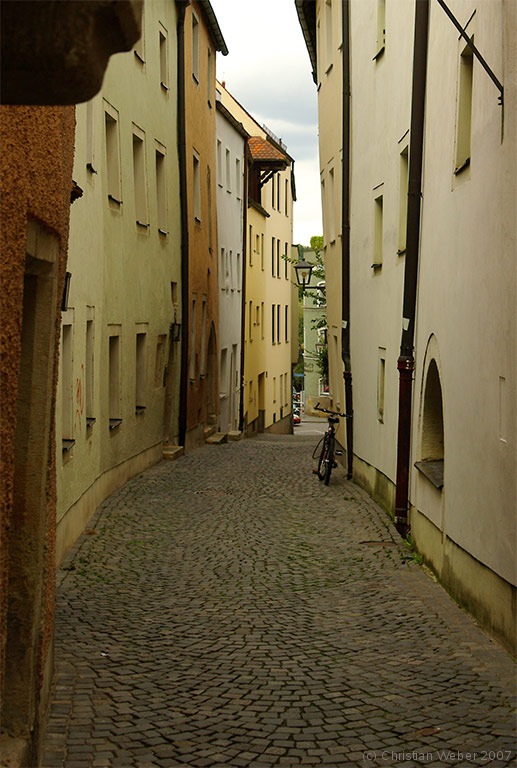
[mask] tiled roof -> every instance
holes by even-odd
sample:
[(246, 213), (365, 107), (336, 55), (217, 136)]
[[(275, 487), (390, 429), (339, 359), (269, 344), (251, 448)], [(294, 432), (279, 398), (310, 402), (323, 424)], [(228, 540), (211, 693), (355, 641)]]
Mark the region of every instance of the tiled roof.
[(284, 153), (275, 147), (268, 141), (260, 137), (249, 137), (249, 147), (251, 155), (253, 161), (280, 162), (286, 163), (288, 159)]

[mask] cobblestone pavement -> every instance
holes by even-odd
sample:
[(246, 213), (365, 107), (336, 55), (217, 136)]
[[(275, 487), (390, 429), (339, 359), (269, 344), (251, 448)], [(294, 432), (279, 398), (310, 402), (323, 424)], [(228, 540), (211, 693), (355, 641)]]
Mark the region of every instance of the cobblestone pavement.
[(122, 768), (316, 766), (515, 765), (514, 666), (509, 656), (483, 633), (412, 558), (384, 513), (337, 468), (327, 488), (311, 473), (314, 436), (281, 437), (269, 436), (201, 449), (174, 462), (163, 462), (136, 478), (105, 502), (59, 574), (56, 638), (56, 678), (43, 762), (44, 768)]

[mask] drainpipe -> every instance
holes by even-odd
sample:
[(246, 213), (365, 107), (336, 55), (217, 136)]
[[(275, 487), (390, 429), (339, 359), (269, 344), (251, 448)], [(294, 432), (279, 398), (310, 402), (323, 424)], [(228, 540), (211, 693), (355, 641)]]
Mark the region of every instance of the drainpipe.
[(181, 271), (182, 321), (180, 391), (179, 398), (179, 444), (185, 446), (187, 422), (188, 355), (190, 310), (189, 303), (189, 264), (188, 253), (189, 249), (188, 228), (188, 207), (187, 186), (186, 143), (185, 76), (185, 22), (186, 2), (177, 3), (178, 13), (177, 27), (178, 31), (178, 107), (177, 124), (180, 190), (181, 244)]
[[(239, 431), (243, 432), (244, 428), (244, 409), (245, 369), (245, 323), (246, 293), (247, 253), (247, 221), (248, 198), (248, 140), (246, 139), (244, 143), (244, 186), (242, 198), (243, 204), (243, 232), (242, 265), (241, 315), (241, 344), (240, 367), (240, 379), (241, 383), (239, 397)], [(252, 247), (252, 243), (248, 243), (248, 247)]]
[(395, 525), (400, 534), (404, 536), (409, 532), (408, 511), (412, 394), (414, 366), (414, 336), (415, 328), (420, 240), (423, 150), (428, 38), (429, 0), (415, 0), (415, 15), (413, 69), (412, 102), (410, 136), (410, 155), (408, 185), (408, 198), (403, 307), (403, 326), (400, 351), (397, 366), (399, 373), (399, 404), (395, 512)]
[(352, 377), (350, 347), (350, 104), (351, 100), (350, 83), (350, 38), (349, 23), (350, 5), (349, 0), (343, 0), (342, 7), (342, 35), (343, 47), (342, 52), (343, 80), (342, 103), (343, 112), (342, 127), (342, 227), (341, 235), (342, 255), (342, 330), (341, 335), (342, 357), (344, 367), (345, 411), (352, 416), (346, 419), (347, 472), (347, 479), (353, 479), (353, 412)]

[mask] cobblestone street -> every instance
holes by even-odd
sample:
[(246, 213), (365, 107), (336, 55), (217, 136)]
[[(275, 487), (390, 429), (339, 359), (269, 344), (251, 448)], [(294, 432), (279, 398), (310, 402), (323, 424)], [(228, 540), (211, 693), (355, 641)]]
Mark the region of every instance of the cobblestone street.
[(173, 462), (163, 462), (134, 479), (104, 503), (59, 572), (55, 645), (56, 677), (44, 754), (44, 768), (125, 768), (313, 766), (515, 765), (514, 665), (509, 656), (477, 627), (415, 561), (383, 511), (338, 468), (326, 488), (312, 472), (312, 452), (317, 436), (299, 434), (295, 436), (266, 436), (201, 449)]

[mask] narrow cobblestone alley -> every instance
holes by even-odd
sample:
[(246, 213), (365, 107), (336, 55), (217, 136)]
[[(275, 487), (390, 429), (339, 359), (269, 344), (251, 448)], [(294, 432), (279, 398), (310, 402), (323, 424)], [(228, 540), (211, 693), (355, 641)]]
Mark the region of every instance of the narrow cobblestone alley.
[(327, 488), (311, 473), (314, 436), (262, 436), (222, 446), (207, 446), (172, 463), (163, 462), (130, 482), (102, 506), (59, 573), (55, 655), (56, 677), (44, 754), (44, 768), (126, 768), (312, 766), (515, 765), (514, 664), (508, 655), (485, 635), (412, 558), (385, 514), (338, 468)]

